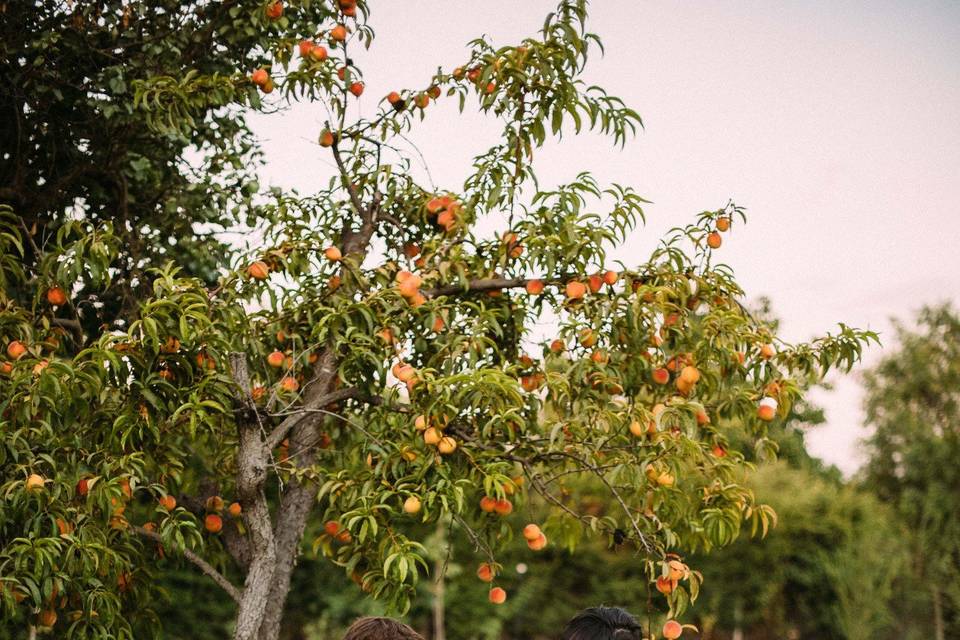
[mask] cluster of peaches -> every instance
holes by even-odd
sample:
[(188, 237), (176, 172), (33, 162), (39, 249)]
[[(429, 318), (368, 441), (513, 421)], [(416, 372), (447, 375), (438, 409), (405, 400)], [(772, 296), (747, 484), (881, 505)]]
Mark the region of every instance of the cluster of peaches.
[[(547, 546), (547, 539), (540, 526), (534, 523), (529, 523), (522, 530), (522, 535), (530, 549), (534, 551), (539, 551), (543, 549)], [(492, 582), (495, 578), (497, 574), (497, 565), (493, 563), (483, 562), (478, 567), (476, 574), (479, 580), (486, 583)], [(507, 592), (501, 587), (493, 587), (489, 590), (488, 597), (489, 601), (494, 604), (501, 604), (505, 602), (507, 598)], [(510, 504), (508, 500), (506, 504)]]
[[(205, 501), (205, 511), (204, 526), (205, 530), (212, 534), (217, 534), (221, 532), (223, 527), (223, 515), (225, 508), (227, 514), (234, 518), (239, 518), (242, 513), (242, 508), (239, 502), (232, 502), (228, 507), (220, 496), (212, 496)], [(171, 514), (176, 508), (177, 504), (176, 498), (168, 494), (161, 497), (158, 501), (160, 508)], [(149, 531), (154, 530), (155, 526), (148, 522), (143, 527)]]
[[(298, 48), (301, 58), (308, 62), (322, 62), (328, 59), (329, 53), (326, 47), (311, 39), (304, 39), (299, 43)], [(275, 86), (268, 70), (264, 68), (258, 68), (251, 73), (249, 80), (264, 93), (269, 94), (274, 90)], [(325, 35), (330, 46), (335, 47), (346, 41), (349, 31), (344, 23), (339, 23), (330, 29)], [(266, 17), (273, 22), (282, 18), (284, 7), (282, 0), (277, 0), (267, 6), (265, 10)], [(338, 4), (340, 11), (344, 17), (356, 17), (356, 0), (340, 0)], [(352, 82), (347, 89), (354, 95), (358, 97), (363, 93), (364, 85), (360, 82)], [(346, 67), (337, 71), (341, 80), (346, 80)]]
[[(0, 374), (10, 375), (15, 364), (31, 354), (28, 343), (18, 339), (8, 341), (5, 352), (8, 360), (0, 360)], [(69, 300), (66, 292), (60, 285), (54, 285), (45, 290), (45, 297), (48, 303), (55, 308), (67, 306)], [(60, 347), (60, 339), (64, 334), (64, 329), (55, 326), (51, 331), (51, 336), (33, 346), (38, 348), (37, 354), (43, 351), (55, 352)], [(50, 365), (49, 359), (36, 355), (37, 361), (33, 363), (32, 371), (34, 375), (38, 375)]]

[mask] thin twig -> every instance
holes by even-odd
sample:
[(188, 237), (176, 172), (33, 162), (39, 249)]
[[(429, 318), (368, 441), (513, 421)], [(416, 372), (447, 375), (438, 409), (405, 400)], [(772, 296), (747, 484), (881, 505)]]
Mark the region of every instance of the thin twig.
[[(182, 555), (190, 562), (200, 569), (200, 571), (215, 581), (235, 602), (240, 603), (242, 596), (241, 591), (219, 572), (202, 558), (188, 549), (182, 549)], [(139, 526), (133, 525), (129, 527), (138, 534), (156, 542), (162, 544), (163, 540), (161, 536), (155, 532), (147, 530)]]

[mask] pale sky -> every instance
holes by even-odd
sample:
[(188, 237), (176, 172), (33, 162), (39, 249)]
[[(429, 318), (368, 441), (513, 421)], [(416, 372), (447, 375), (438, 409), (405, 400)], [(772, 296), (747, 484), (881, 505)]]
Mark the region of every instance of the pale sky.
[[(606, 57), (594, 54), (585, 79), (621, 97), (642, 116), (646, 129), (622, 151), (598, 135), (569, 136), (537, 153), (535, 166), (543, 185), (552, 186), (588, 169), (601, 180), (630, 184), (649, 200), (648, 221), (615, 256), (629, 263), (648, 253), (667, 229), (690, 222), (698, 211), (720, 207), (730, 198), (748, 208), (749, 222), (728, 235), (720, 252), (750, 297), (770, 296), (787, 340), (802, 340), (835, 328), (838, 321), (881, 332), (891, 346), (890, 316), (909, 317), (923, 304), (960, 298), (960, 1), (851, 2), (643, 2), (635, 0), (593, 0), (590, 29), (604, 39)], [(377, 37), (370, 52), (354, 54), (368, 87), (358, 106), (363, 115), (375, 114), (378, 100), (392, 89), (423, 88), (438, 65), (448, 70), (466, 60), (468, 39), (484, 34), (497, 47), (534, 34), (556, 2), (549, 0), (374, 0), (372, 21)], [(268, 159), (263, 182), (308, 191), (330, 172), (329, 152), (314, 144), (326, 114), (318, 105), (298, 105), (284, 114), (253, 119)], [(461, 186), (473, 156), (496, 143), (500, 123), (476, 114), (458, 115), (454, 99), (441, 99), (409, 137), (423, 153), (436, 183), (453, 188)], [(856, 441), (864, 435), (858, 382), (849, 377), (835, 380), (836, 390), (814, 397), (827, 411), (828, 424), (808, 434), (812, 453), (850, 473), (860, 464)], [(874, 363), (883, 351), (873, 347), (864, 358)]]

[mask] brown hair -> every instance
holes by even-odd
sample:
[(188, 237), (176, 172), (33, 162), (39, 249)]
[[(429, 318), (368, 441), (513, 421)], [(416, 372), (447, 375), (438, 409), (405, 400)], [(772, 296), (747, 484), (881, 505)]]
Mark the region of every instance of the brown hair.
[(422, 636), (407, 625), (393, 619), (384, 617), (364, 617), (355, 621), (346, 632), (342, 640), (424, 640)]

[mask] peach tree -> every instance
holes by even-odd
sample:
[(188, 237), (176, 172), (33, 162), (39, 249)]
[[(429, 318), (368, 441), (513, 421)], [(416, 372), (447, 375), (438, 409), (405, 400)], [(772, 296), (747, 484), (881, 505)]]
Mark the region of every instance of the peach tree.
[[(684, 552), (729, 544), (744, 526), (764, 532), (776, 516), (741, 483), (749, 464), (724, 435), (733, 429), (751, 432), (757, 452), (775, 454), (765, 426), (785, 415), (806, 386), (833, 366), (851, 367), (871, 334), (846, 327), (806, 344), (788, 345), (748, 311), (731, 270), (717, 260), (724, 235), (746, 220), (734, 203), (701, 213), (671, 232), (647, 260), (615, 265), (608, 256), (643, 219), (645, 200), (627, 185), (602, 185), (587, 172), (551, 189), (538, 184), (533, 151), (562, 131), (597, 130), (622, 145), (642, 123), (635, 112), (580, 76), (599, 39), (585, 30), (586, 0), (563, 0), (537, 36), (500, 49), (476, 39), (468, 56), (412, 88), (394, 88), (371, 117), (358, 116), (352, 104), (366, 87), (348, 52), (372, 42), (369, 6), (361, 0), (152, 2), (41, 4), (20, 28), (25, 68), (17, 67), (23, 145), (5, 159), (0, 218), (0, 434), (0, 581), (5, 625), (65, 637), (132, 637), (151, 632), (152, 575), (173, 558), (192, 564), (236, 600), (236, 639), (277, 639), (292, 575), (301, 553), (323, 554), (353, 578), (359, 589), (404, 611), (428, 567), (416, 524), (428, 523), (469, 539), (493, 604), (508, 597), (498, 583), (497, 550), (508, 544), (575, 546), (586, 533), (633, 550), (638, 575), (650, 583), (666, 616), (678, 619), (700, 588), (700, 575), (682, 561)], [(279, 110), (296, 100), (324, 106), (330, 118), (317, 134), (317, 154), (331, 159), (337, 170), (310, 195), (259, 190), (255, 177), (256, 147), (242, 117), (247, 110)], [(433, 102), (447, 100), (499, 119), (504, 131), (459, 185), (436, 186), (420, 178), (397, 140), (428, 123)], [(71, 48), (90, 47), (90, 68), (70, 83), (44, 62)], [(509, 515), (530, 505), (551, 515), (521, 529)], [(260, 239), (252, 252), (228, 244), (227, 227)], [(76, 154), (75, 172), (55, 164), (57, 143)], [(56, 91), (72, 93), (61, 108), (50, 102)], [(661, 635), (675, 638), (680, 624), (670, 620)]]

